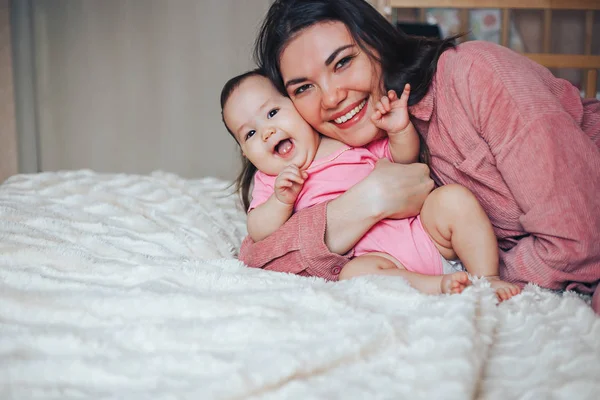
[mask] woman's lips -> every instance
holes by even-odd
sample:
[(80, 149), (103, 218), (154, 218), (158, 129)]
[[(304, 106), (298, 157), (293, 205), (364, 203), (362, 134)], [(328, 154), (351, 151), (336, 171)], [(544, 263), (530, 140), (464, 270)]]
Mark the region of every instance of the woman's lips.
[[(335, 118), (330, 121), (332, 123), (337, 127), (341, 129), (346, 129), (351, 127), (360, 121), (364, 116), (368, 107), (368, 99), (365, 99), (360, 102), (355, 107), (350, 109), (344, 114)], [(353, 116), (349, 119), (344, 122), (340, 123), (335, 122), (335, 119), (340, 118), (362, 104), (362, 108)]]

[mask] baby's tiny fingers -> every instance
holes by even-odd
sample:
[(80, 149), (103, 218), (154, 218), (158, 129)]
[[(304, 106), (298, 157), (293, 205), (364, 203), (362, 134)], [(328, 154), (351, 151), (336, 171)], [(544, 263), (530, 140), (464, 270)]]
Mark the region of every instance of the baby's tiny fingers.
[(410, 93), (410, 85), (408, 84), (406, 84), (404, 89), (401, 95), (400, 100), (407, 103)]
[(380, 111), (378, 110), (376, 110), (371, 117), (372, 121), (377, 122), (382, 118), (382, 115)]
[(284, 172), (288, 172), (297, 173), (299, 172), (299, 168), (294, 164), (289, 164), (284, 170)]
[(392, 90), (389, 90), (388, 92), (388, 96), (387, 96), (391, 102), (392, 102), (398, 99), (396, 91)]
[(391, 109), (390, 102), (390, 98), (389, 100), (388, 96), (383, 96), (380, 103), (383, 105), (385, 112), (386, 113), (390, 111)]
[(301, 177), (299, 173), (289, 173), (285, 175), (286, 180), (293, 182), (295, 182), (299, 184), (303, 184), (304, 183), (304, 179)]

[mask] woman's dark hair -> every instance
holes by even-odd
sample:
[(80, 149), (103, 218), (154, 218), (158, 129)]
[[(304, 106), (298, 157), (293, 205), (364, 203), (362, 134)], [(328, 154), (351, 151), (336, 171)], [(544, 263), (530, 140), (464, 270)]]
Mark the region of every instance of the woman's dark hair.
[[(291, 38), (303, 30), (319, 22), (338, 21), (345, 24), (358, 46), (381, 65), (384, 90), (395, 90), (399, 95), (407, 82), (412, 86), (408, 105), (417, 104), (426, 94), (432, 81), (440, 55), (446, 50), (454, 47), (454, 41), (458, 36), (440, 40), (407, 35), (387, 21), (380, 13), (364, 0), (276, 0), (271, 6), (263, 22), (255, 44), (254, 53), (255, 61), (281, 93), (287, 95), (279, 67), (280, 56)], [(421, 135), (421, 162), (429, 162), (429, 153)]]
[[(242, 161), (242, 168), (235, 180), (233, 184), (235, 189), (239, 194), (241, 200), (245, 210), (247, 213), (250, 203), (250, 190), (253, 179), (257, 169), (247, 158), (243, 156), (240, 148), (240, 153)], [(259, 69), (255, 69), (234, 77), (227, 81), (221, 90), (220, 100), (222, 121), (229, 133), (239, 145), (234, 134), (226, 124), (223, 113), (224, 108), (227, 102), (233, 93), (242, 83), (245, 79), (255, 76), (267, 77), (263, 70)]]

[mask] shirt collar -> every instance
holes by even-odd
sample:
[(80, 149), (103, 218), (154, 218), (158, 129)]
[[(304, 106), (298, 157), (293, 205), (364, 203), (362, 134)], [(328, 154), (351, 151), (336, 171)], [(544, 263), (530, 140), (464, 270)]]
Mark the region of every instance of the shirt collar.
[(430, 121), (433, 112), (434, 106), (435, 82), (435, 78), (431, 83), (428, 91), (424, 97), (416, 104), (412, 106), (409, 106), (409, 111), (411, 115), (420, 120), (425, 121)]

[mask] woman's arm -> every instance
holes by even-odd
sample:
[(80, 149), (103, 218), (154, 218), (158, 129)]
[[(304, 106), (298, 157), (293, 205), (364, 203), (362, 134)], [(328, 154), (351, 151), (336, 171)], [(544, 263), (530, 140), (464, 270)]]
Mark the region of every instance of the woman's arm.
[(325, 240), (328, 248), (333, 252), (342, 254), (350, 250), (374, 224), (385, 218), (402, 219), (418, 215), (427, 196), (434, 187), (434, 183), (429, 176), (429, 168), (423, 164), (415, 164), (405, 165), (392, 163), (385, 159), (378, 161), (374, 170), (367, 178), (348, 190), (345, 194), (330, 202), (328, 206), (327, 225)]
[(370, 175), (337, 199), (302, 210), (296, 213), (279, 229), (274, 234), (259, 242), (255, 242), (248, 238), (244, 241), (240, 250), (239, 259), (249, 266), (283, 272), (302, 273), (336, 280), (340, 270), (350, 257), (348, 253), (357, 241), (376, 223), (384, 218), (403, 218), (417, 215), (426, 197), (435, 185), (430, 178), (428, 166), (421, 164), (403, 165), (380, 160)]
[(453, 66), (455, 71), (465, 71), (463, 76), (457, 76), (456, 86), (468, 84), (458, 94), (470, 98), (473, 125), (477, 126), (495, 158), (496, 167), (522, 211), (519, 221), (528, 235), (519, 239), (514, 248), (499, 252), (504, 265), (500, 272), (503, 279), (521, 283), (533, 282), (550, 289), (571, 289), (579, 281), (578, 290), (588, 291), (600, 278), (600, 151), (580, 126), (582, 111), (578, 90), (565, 81), (555, 78), (544, 68), (508, 50), (491, 50), (490, 59), (482, 60), (482, 56), (472, 57), (469, 68)]
[(500, 252), (500, 256), (506, 267), (501, 270), (501, 278), (522, 283), (533, 282), (550, 289), (573, 289), (571, 282), (588, 283), (588, 289), (578, 284), (578, 290), (588, 291), (600, 278), (600, 158), (598, 148), (589, 140), (566, 112), (537, 115), (515, 133), (513, 141), (496, 157), (498, 168), (507, 184), (524, 213), (520, 219), (522, 226), (530, 235), (519, 240), (518, 244), (510, 250)]

